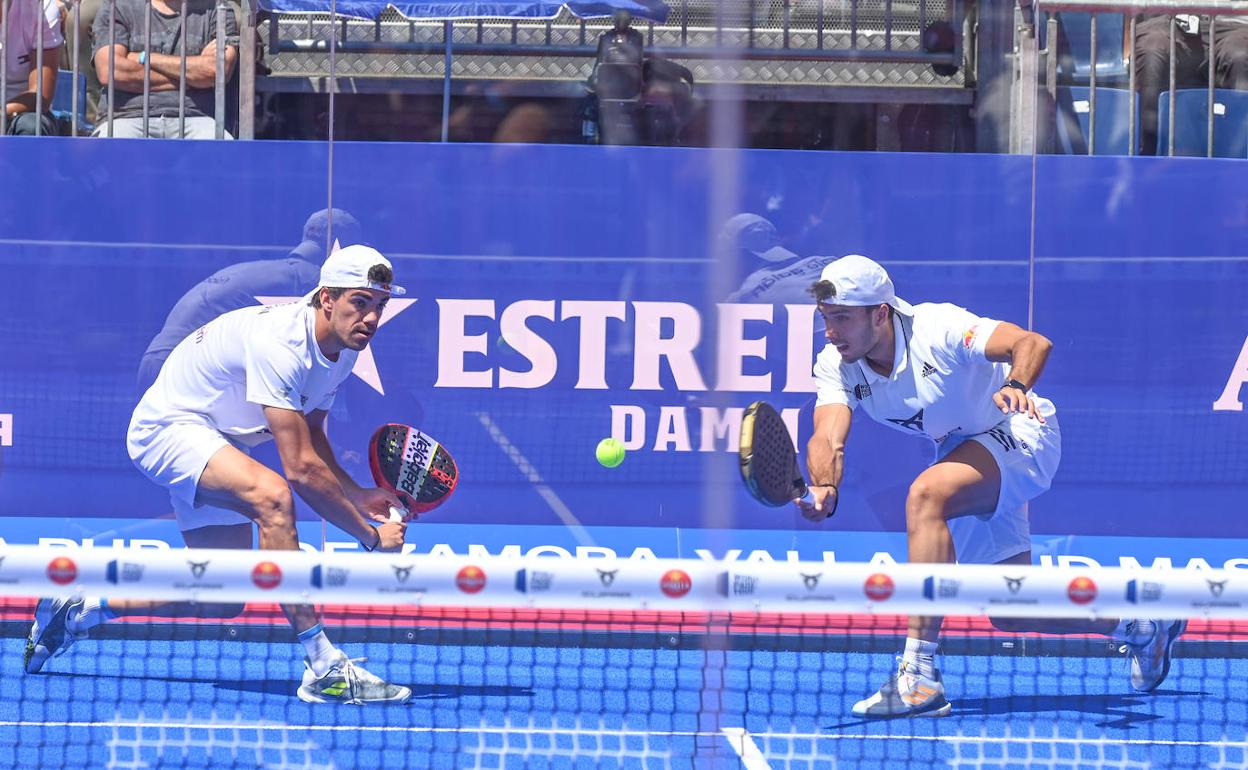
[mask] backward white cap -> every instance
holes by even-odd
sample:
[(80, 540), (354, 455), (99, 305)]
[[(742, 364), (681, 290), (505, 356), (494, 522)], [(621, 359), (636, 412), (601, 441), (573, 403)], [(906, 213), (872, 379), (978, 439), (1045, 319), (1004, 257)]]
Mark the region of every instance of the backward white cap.
[(846, 306), (871, 306), (887, 303), (897, 311), (908, 316), (914, 316), (913, 306), (896, 296), (894, 285), (884, 268), (875, 261), (860, 255), (847, 255), (830, 263), (823, 268), (820, 279), (832, 283), (834, 290), (833, 296), (827, 299), (825, 303)]
[(389, 260), (376, 250), (366, 245), (352, 245), (336, 249), (327, 258), (320, 271), (318, 288), (372, 289), (387, 292), (394, 296), (406, 294), (404, 287), (390, 283), (381, 283), (368, 280), (368, 273), (373, 266), (383, 265), (390, 269), (393, 275), (393, 268)]

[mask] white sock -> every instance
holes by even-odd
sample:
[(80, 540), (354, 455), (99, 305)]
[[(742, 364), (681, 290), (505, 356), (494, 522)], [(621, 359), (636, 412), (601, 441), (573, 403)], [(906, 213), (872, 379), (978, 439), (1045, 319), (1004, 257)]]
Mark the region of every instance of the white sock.
[(298, 638), (305, 648), (313, 672), (317, 677), (322, 676), (329, 671), (336, 656), (337, 650), (328, 639), (320, 623), (298, 634)]
[(937, 642), (931, 642), (913, 638), (907, 638), (903, 658), (903, 662), (915, 665), (922, 675), (929, 678), (934, 678), (936, 670), (934, 657), (937, 652), (939, 646)]
[(98, 598), (90, 598), (85, 600), (83, 607), (76, 613), (67, 618), (66, 627), (69, 632), (75, 634), (85, 633), (94, 627), (117, 617), (108, 605), (107, 600)]
[(1153, 621), (1122, 618), (1119, 622), (1118, 626), (1111, 632), (1110, 637), (1116, 641), (1132, 644), (1142, 644), (1148, 641), (1153, 637), (1155, 630)]

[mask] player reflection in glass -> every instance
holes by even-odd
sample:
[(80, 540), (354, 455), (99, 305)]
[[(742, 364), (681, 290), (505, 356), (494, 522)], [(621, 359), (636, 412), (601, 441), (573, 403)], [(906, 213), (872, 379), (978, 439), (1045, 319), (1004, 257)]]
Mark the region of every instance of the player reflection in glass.
[[(224, 314), (190, 334), (176, 346), (134, 411), (126, 442), (134, 464), (150, 479), (168, 490), (185, 543), (192, 548), (251, 548), (254, 525), (261, 550), (298, 550), (292, 489), (324, 519), (358, 539), (366, 550), (398, 551), (404, 543), (405, 523), (388, 521), (390, 507), (402, 507), (396, 497), (383, 489), (361, 487), (339, 466), (324, 431), (326, 416), (338, 390), (378, 328), (390, 294), (402, 294), (388, 260), (372, 248), (355, 244), (332, 253), (320, 270), (318, 288), (296, 303), (247, 307)], [(233, 617), (243, 606), (72, 598), (40, 600), (26, 648), (24, 669), (33, 674), (100, 623), (124, 615), (172, 617), (199, 616)], [(407, 701), (411, 691), (373, 676), (329, 642), (312, 605), (282, 606), (308, 655), (298, 697), (307, 702), (346, 702)], [(249, 449), (270, 440), (275, 441), (286, 478), (251, 458)], [(211, 559), (189, 565), (191, 579), (211, 579)]]
[[(923, 435), (935, 442), (936, 460), (911, 483), (905, 507), (909, 557), (911, 563), (973, 563), (1032, 564), (1027, 503), (1048, 489), (1061, 457), (1060, 433), (1053, 404), (1033, 391), (1053, 345), (1047, 338), (1009, 323), (979, 317), (955, 305), (930, 303), (913, 306), (898, 297), (884, 268), (866, 257), (851, 254), (827, 265), (811, 288), (824, 323), (827, 342), (814, 367), (818, 390), (807, 460), (813, 503), (796, 503), (806, 518), (820, 522), (833, 512), (845, 462), (845, 446), (854, 410), (860, 407), (874, 420), (911, 435)], [(906, 644), (897, 669), (877, 693), (853, 705), (853, 714), (866, 717), (943, 716), (952, 712), (935, 659), (943, 617), (910, 617)], [(1153, 691), (1168, 674), (1172, 646), (1187, 624), (1181, 620), (993, 619), (1000, 630), (1054, 633), (1101, 633), (1119, 641), (1131, 660), (1130, 684), (1138, 691)]]

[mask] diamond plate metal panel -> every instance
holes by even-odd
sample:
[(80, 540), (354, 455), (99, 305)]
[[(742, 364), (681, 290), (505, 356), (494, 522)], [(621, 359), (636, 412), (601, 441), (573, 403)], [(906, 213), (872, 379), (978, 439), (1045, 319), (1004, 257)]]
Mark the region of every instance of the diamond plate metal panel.
[[(920, 55), (922, 25), (947, 16), (950, 0), (670, 0), (672, 11), (667, 24), (637, 23), (650, 45), (670, 49), (753, 48), (754, 52), (786, 49), (785, 27), (788, 51), (843, 51), (869, 54), (878, 60), (865, 62), (681, 59), (702, 83), (931, 87), (962, 86), (962, 72), (950, 78), (938, 77), (927, 64), (886, 61), (891, 54)], [(325, 45), (336, 32), (341, 43), (356, 50), (339, 50), (335, 67), (340, 77), (443, 78), (443, 58), (441, 53), (358, 50), (361, 45), (401, 47), (407, 45), (442, 46), (445, 28), (441, 21), (407, 20), (391, 9), (375, 20), (337, 18), (337, 23), (327, 14), (283, 14), (278, 17), (279, 42), (296, 44), (305, 50), (268, 50), (265, 60), (275, 77), (325, 77), (328, 73), (328, 50), (306, 50)], [(452, 43), (517, 47), (517, 56), (455, 55), (452, 76), (458, 79), (583, 81), (592, 68), (592, 60), (570, 55), (518, 53), (530, 48), (593, 46), (610, 20), (578, 20), (566, 12), (552, 20), (486, 19), (454, 22)], [(268, 20), (260, 22), (260, 39), (269, 42)]]

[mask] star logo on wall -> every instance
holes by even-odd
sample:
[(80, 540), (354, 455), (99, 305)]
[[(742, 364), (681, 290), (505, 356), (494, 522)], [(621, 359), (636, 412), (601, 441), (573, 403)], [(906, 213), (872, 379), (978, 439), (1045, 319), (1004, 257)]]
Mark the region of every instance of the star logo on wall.
[[(373, 353), (372, 343), (360, 352), (351, 373), (358, 377), (380, 394), (385, 394)], [(388, 302), (379, 323), (378, 330), (418, 301), (414, 299), (391, 298)], [(256, 296), (255, 298), (264, 306), (284, 304), (296, 301), (302, 301), (304, 297), (280, 296)]]

